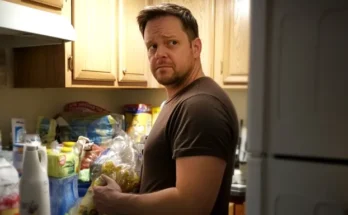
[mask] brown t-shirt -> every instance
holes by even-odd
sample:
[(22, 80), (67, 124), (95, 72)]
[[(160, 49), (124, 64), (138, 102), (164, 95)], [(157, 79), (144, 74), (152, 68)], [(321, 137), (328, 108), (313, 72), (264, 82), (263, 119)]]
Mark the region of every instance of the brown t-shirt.
[[(235, 110), (230, 99), (224, 91), (210, 78), (203, 77), (196, 80), (165, 103), (149, 135), (145, 144), (140, 193), (148, 193), (176, 186), (176, 164), (175, 159), (180, 157), (205, 155), (218, 157), (226, 161), (227, 163), (219, 193), (213, 209), (211, 215), (228, 215), (228, 202), (233, 171), (233, 165), (236, 145), (238, 138), (238, 121)], [(204, 187), (202, 187), (203, 192), (204, 194)]]

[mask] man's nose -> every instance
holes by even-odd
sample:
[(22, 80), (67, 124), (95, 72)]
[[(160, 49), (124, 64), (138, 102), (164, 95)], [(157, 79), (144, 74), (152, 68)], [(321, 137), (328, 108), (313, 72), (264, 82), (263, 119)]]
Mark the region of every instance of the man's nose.
[(166, 48), (163, 46), (158, 46), (156, 50), (155, 57), (157, 59), (165, 57), (167, 57), (167, 55)]

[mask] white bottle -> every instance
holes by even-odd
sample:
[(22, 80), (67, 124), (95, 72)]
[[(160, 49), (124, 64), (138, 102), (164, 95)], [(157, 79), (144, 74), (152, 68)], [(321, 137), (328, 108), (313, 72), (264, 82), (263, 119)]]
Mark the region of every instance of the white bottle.
[[(50, 215), (50, 203), (49, 186), (49, 182), (47, 172), (47, 156), (45, 147), (43, 147), (32, 145), (25, 145), (24, 148), (23, 171), (20, 181), (19, 192), (20, 190), (20, 215)], [(39, 153), (41, 158), (41, 163), (39, 157)]]

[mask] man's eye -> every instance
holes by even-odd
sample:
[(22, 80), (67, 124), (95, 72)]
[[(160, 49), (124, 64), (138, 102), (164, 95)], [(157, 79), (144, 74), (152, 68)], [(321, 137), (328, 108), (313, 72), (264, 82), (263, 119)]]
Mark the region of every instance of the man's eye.
[(148, 50), (156, 49), (157, 47), (157, 45), (150, 45), (148, 48)]
[(168, 42), (170, 43), (168, 44), (172, 45), (176, 45), (178, 42), (174, 40), (172, 40)]

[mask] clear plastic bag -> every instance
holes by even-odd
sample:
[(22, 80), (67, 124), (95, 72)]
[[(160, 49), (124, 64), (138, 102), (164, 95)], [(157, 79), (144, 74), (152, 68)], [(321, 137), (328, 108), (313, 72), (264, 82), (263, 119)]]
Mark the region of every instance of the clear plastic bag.
[(105, 183), (101, 176), (103, 174), (107, 175), (116, 181), (121, 188), (122, 192), (128, 193), (137, 191), (139, 187), (140, 179), (140, 175), (138, 170), (140, 169), (141, 162), (139, 161), (141, 157), (141, 152), (137, 150), (130, 138), (123, 130), (119, 129), (116, 135), (111, 144), (93, 163), (90, 168), (92, 183), (86, 194), (83, 198), (75, 214), (79, 215), (88, 214), (92, 211), (95, 213), (95, 207), (93, 201), (93, 192), (91, 187), (96, 186), (103, 186)]
[(95, 161), (91, 166), (90, 170), (91, 172), (92, 185), (103, 185), (103, 182), (100, 177), (103, 173), (104, 174), (114, 179), (120, 186), (123, 192), (132, 192), (137, 189), (140, 181), (139, 174), (139, 165), (141, 165), (139, 161), (141, 152), (139, 152), (128, 135), (122, 130), (118, 130), (118, 132), (112, 143), (110, 147), (103, 152)]
[(4, 158), (0, 157), (0, 214), (18, 214), (19, 212), (19, 206), (20, 202), (19, 197), (19, 178), (18, 173), (14, 167), (6, 160)]

